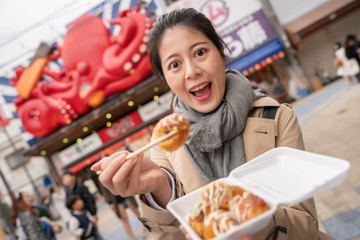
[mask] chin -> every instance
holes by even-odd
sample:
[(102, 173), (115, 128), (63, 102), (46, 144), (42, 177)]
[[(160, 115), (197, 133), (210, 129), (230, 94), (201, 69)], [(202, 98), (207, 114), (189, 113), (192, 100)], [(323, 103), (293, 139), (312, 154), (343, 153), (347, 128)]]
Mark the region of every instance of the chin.
[(212, 105), (205, 104), (207, 105), (200, 105), (195, 108), (195, 110), (196, 110), (201, 113), (205, 113), (203, 114), (209, 113), (215, 110), (220, 104), (214, 105), (216, 104), (210, 104)]

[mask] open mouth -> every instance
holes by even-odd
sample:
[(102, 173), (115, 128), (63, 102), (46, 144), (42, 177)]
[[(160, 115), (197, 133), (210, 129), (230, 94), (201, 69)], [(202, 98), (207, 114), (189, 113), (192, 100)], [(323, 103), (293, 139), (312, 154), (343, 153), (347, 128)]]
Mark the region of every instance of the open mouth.
[(190, 90), (190, 93), (195, 96), (197, 97), (201, 97), (207, 95), (211, 88), (211, 82), (206, 82), (208, 83), (205, 83)]

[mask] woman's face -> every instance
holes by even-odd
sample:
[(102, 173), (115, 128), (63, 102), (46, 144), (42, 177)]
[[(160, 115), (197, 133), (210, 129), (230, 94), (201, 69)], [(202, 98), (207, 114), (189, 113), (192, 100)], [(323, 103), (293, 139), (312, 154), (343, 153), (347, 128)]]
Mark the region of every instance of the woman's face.
[(33, 201), (32, 197), (28, 194), (24, 192), (20, 193), (22, 194), (22, 198), (24, 203), (28, 206), (30, 206), (28, 207), (32, 206), (32, 201)]
[(172, 29), (168, 29), (165, 33), (159, 45), (159, 53), (164, 76), (169, 86), (176, 95), (192, 108), (202, 113), (207, 113), (212, 111), (219, 106), (223, 98), (225, 90), (225, 62), (218, 50), (211, 40), (206, 37), (203, 33), (193, 28), (184, 26), (178, 26)]

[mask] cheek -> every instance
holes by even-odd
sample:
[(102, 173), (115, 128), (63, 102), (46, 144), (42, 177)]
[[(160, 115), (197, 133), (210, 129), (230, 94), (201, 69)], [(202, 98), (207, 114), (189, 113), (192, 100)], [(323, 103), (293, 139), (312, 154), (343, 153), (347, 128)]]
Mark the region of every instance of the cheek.
[(226, 76), (225, 72), (223, 68), (216, 68), (218, 69), (214, 72), (213, 73), (213, 77), (214, 75), (216, 80), (216, 84), (219, 89), (219, 91), (224, 92), (225, 90), (226, 80)]
[(181, 94), (181, 89), (182, 91), (181, 87), (182, 86), (181, 84), (181, 80), (180, 82), (178, 78), (177, 80), (174, 76), (170, 77), (172, 76), (166, 76), (165, 75), (166, 79), (171, 79), (170, 81), (166, 80), (167, 83), (170, 88), (176, 95)]
[(176, 95), (184, 101), (188, 101), (186, 100), (187, 98), (187, 93), (184, 88), (181, 84), (177, 84), (173, 86), (172, 89), (172, 90), (175, 94)]
[(179, 88), (177, 84), (171, 83), (169, 86), (173, 91), (174, 92), (178, 95), (180, 93)]
[(224, 95), (225, 93), (226, 83), (226, 79), (225, 81), (226, 77), (227, 76), (221, 76), (223, 80), (221, 84), (222, 88), (221, 86), (221, 94)]

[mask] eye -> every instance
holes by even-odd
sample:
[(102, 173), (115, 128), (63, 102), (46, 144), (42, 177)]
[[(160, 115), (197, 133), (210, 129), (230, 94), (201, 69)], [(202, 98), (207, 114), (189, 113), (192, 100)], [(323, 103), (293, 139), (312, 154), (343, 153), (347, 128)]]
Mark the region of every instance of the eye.
[(206, 51), (205, 49), (200, 49), (196, 51), (195, 54), (195, 55), (200, 57), (204, 55)]
[(171, 69), (175, 69), (179, 67), (180, 66), (179, 62), (172, 62), (171, 64), (170, 62), (169, 68)]

